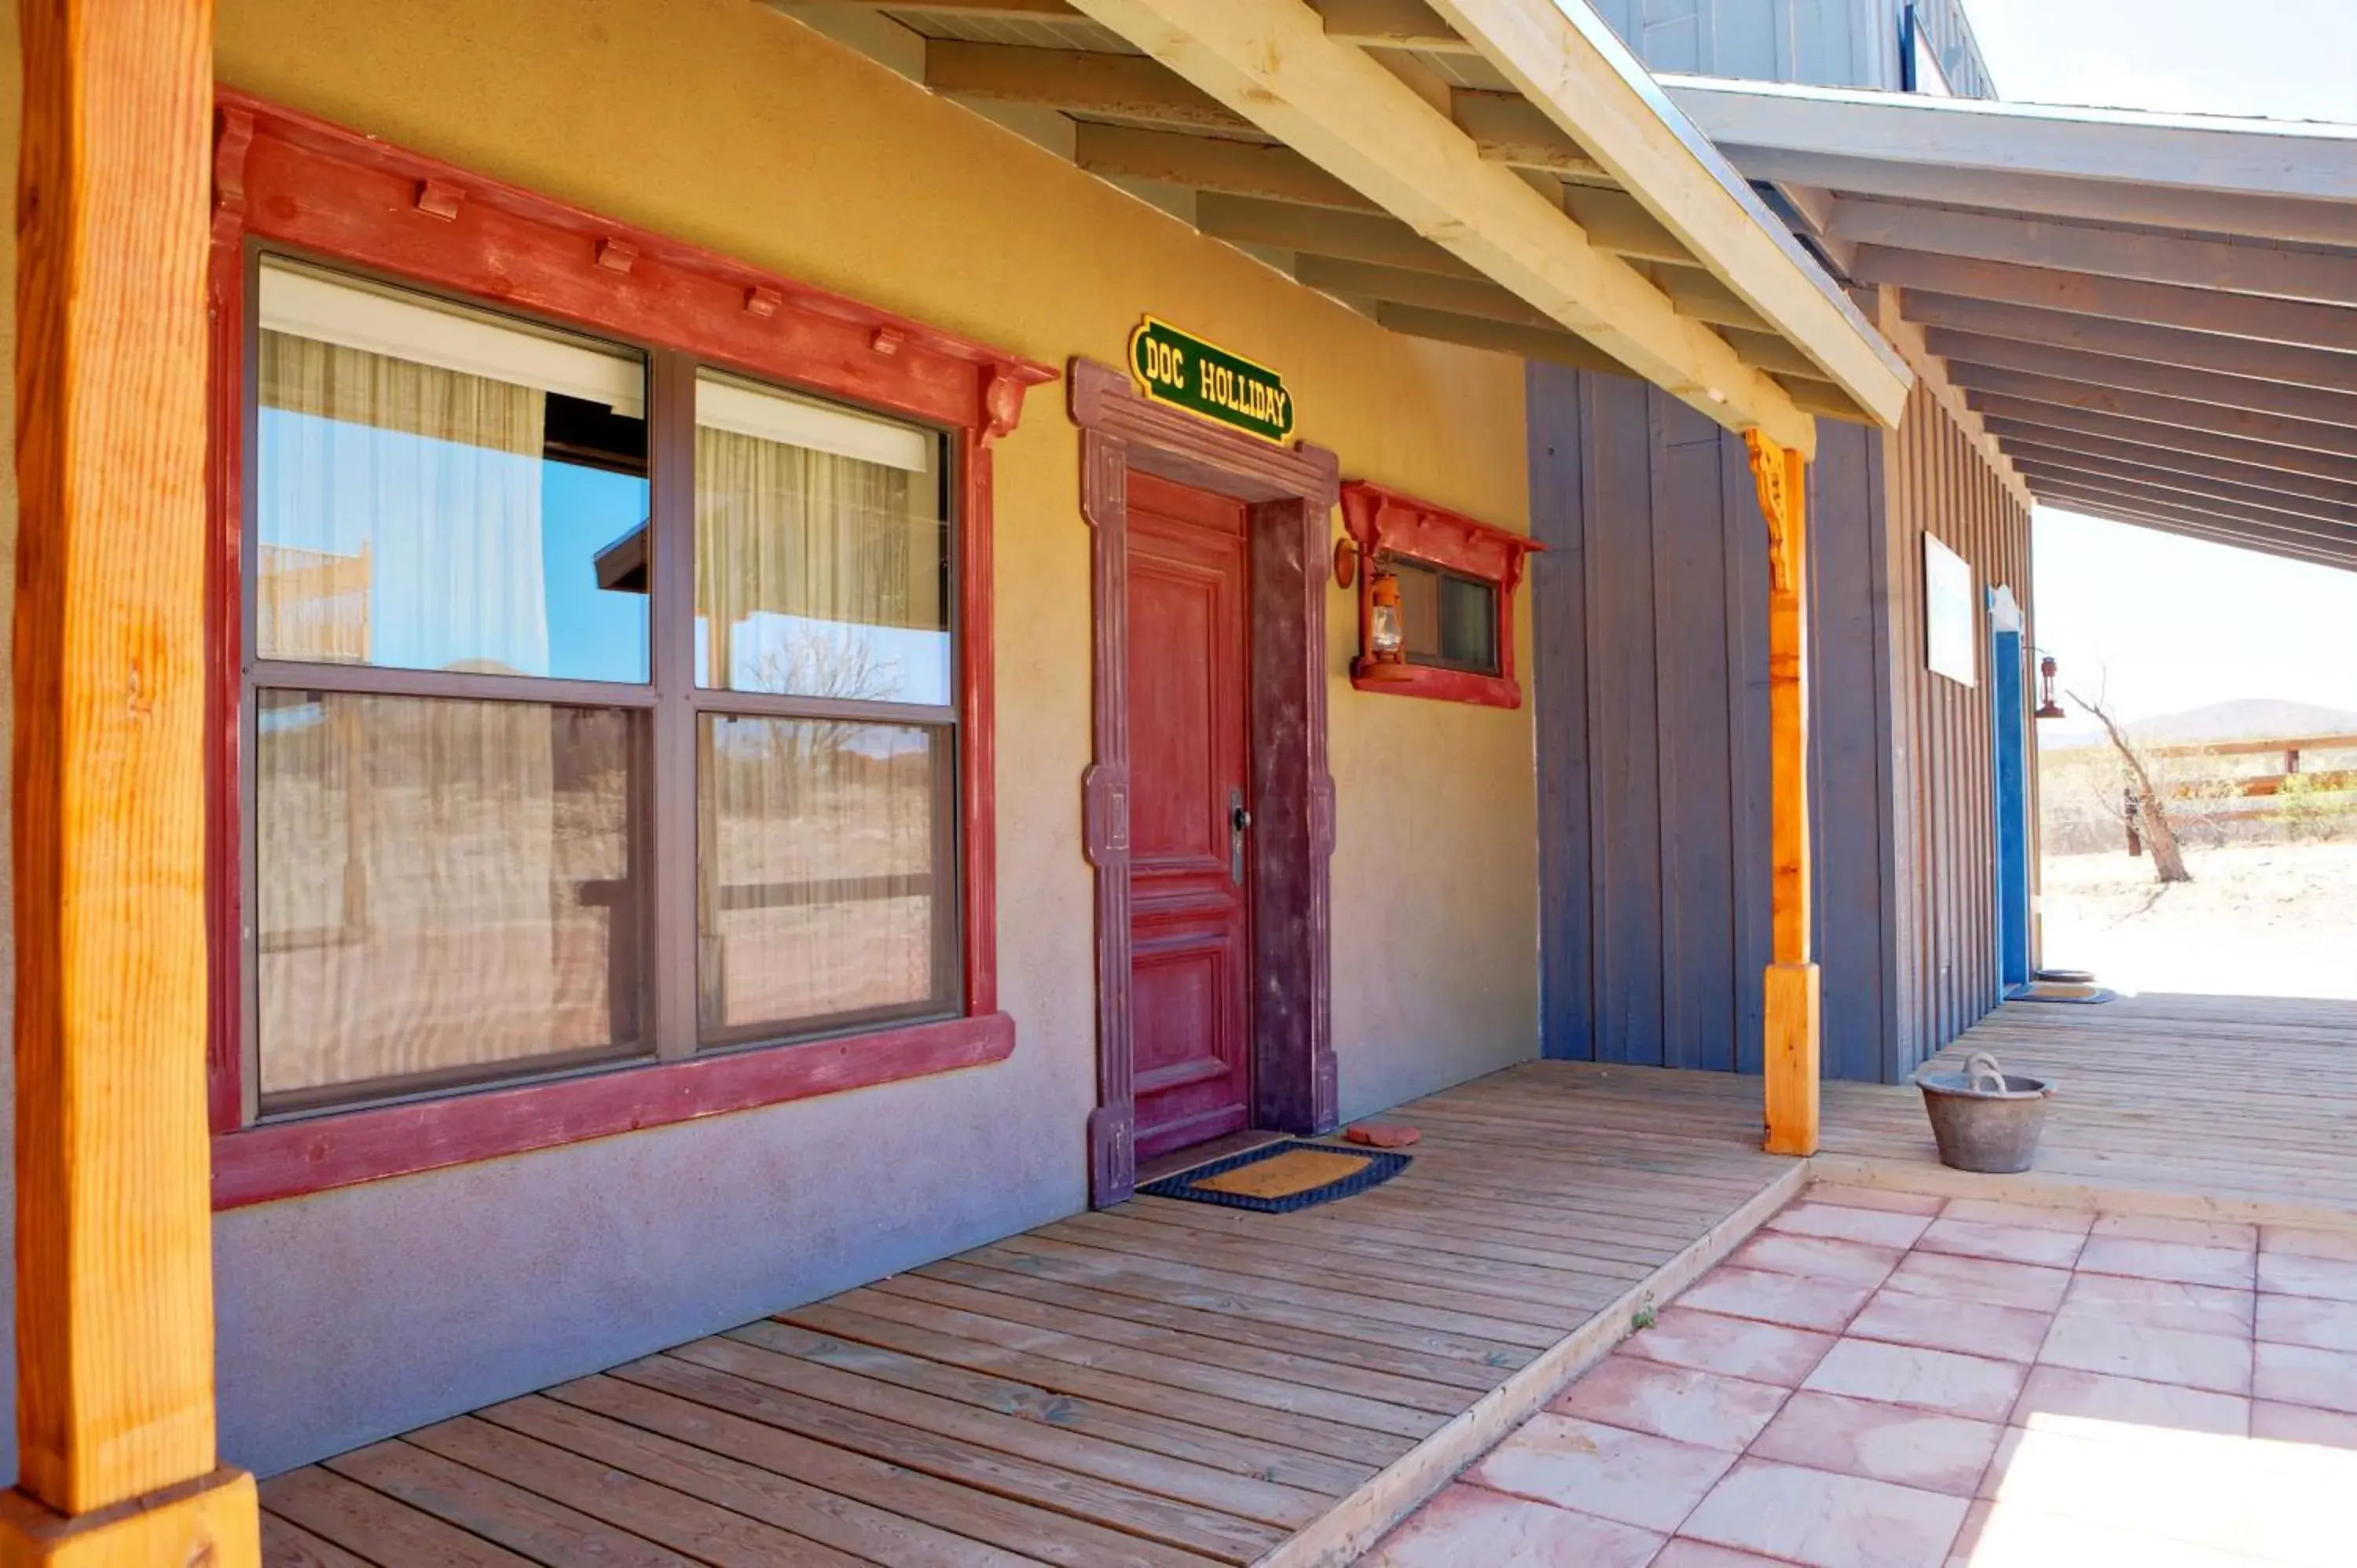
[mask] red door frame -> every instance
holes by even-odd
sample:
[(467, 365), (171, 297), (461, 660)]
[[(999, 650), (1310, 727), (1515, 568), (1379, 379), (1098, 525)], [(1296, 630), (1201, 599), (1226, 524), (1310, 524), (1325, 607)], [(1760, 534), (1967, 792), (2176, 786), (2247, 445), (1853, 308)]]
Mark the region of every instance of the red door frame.
[(1334, 839), (1334, 789), (1327, 760), (1326, 590), (1339, 463), (1333, 452), (1305, 444), (1281, 446), (1143, 399), (1119, 370), (1075, 357), (1068, 379), (1071, 416), (1082, 431), (1081, 510), (1092, 532), (1093, 758), (1083, 778), (1084, 846), (1095, 871), (1099, 1100), (1087, 1122), (1092, 1204), (1102, 1208), (1129, 1197), (1135, 1174), (1130, 888), (1126, 478), (1134, 469), (1244, 501), (1250, 509), (1251, 674), (1249, 702), (1253, 975), (1253, 1124), (1297, 1134), (1330, 1131), (1337, 1118), (1336, 1068), (1330, 1036), (1330, 859)]

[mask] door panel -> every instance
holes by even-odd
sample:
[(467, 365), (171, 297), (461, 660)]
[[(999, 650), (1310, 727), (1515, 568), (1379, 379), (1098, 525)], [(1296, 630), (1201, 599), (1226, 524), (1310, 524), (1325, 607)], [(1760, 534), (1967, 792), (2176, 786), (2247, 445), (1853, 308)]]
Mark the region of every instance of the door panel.
[(1232, 853), (1238, 840), (1231, 814), (1246, 800), (1247, 543), (1243, 505), (1133, 472), (1128, 508), (1128, 721), (1131, 757), (1132, 989), (1137, 1154), (1148, 1157), (1243, 1128), (1249, 1123), (1249, 870)]

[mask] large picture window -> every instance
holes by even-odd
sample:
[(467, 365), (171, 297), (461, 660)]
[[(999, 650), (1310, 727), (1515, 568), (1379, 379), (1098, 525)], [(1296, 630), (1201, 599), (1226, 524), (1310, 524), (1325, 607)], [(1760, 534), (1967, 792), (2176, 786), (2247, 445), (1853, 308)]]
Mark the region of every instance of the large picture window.
[(214, 854), (216, 1201), (231, 1204), (995, 1059), (1013, 1047), (993, 977), (986, 448), (1046, 370), (223, 91), (214, 231), (215, 512), (220, 555)]
[[(675, 379), (652, 401), (644, 353), (265, 255), (257, 260), (251, 700), (257, 1109), (264, 1116), (958, 1011), (951, 510), (941, 433), (709, 371)], [(666, 875), (694, 875), (695, 1036), (666, 1041), (645, 1004), (666, 934), (654, 888)], [(664, 418), (694, 429), (683, 507), (655, 506), (647, 430)], [(676, 531), (694, 566), (692, 616), (652, 589), (662, 535)], [(693, 869), (666, 865), (652, 822), (666, 811), (692, 819)], [(652, 680), (651, 648), (670, 643), (694, 681), (670, 694)], [(668, 695), (684, 699), (696, 722), (658, 737), (650, 717)], [(648, 767), (650, 747), (692, 746), (693, 770)]]

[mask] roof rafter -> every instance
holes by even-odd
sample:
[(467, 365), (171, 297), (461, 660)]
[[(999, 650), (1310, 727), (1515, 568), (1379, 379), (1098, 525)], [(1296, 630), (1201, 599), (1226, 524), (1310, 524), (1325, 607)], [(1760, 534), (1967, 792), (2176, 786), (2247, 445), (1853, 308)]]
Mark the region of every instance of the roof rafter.
[(2109, 414), (2187, 430), (2210, 432), (2275, 446), (2277, 452), (2296, 448), (2357, 460), (2357, 429), (2146, 392), (2088, 385), (2021, 371), (1951, 360), (1950, 379), (1965, 390)]
[[(1814, 424), (1782, 390), (1702, 323), (1679, 314), (1668, 297), (1624, 260), (1597, 248), (1569, 216), (1512, 170), (1482, 159), (1472, 140), (1426, 99), (1361, 49), (1327, 37), (1318, 15), (1291, 0), (1086, 0), (1081, 8), (1198, 89), (1372, 199), (1462, 263), (1506, 286), (1626, 366), (1731, 429), (1760, 428), (1781, 443), (1813, 451)], [(1415, 266), (1417, 261), (1362, 254), (1355, 259)], [(1317, 212), (1322, 220), (1355, 215)]]
[(2341, 482), (2357, 482), (2357, 462), (2330, 454), (2270, 445), (2236, 436), (2123, 417), (2103, 412), (1969, 390), (1966, 400), (1993, 424), (2079, 432), (2146, 446), (2167, 444), (2185, 451), (2220, 457), (2264, 468), (2288, 470)]
[(1928, 349), (1952, 361), (2024, 372), (2104, 387), (2147, 392), (2226, 407), (2281, 414), (2298, 419), (2357, 427), (2357, 395), (2239, 376), (2155, 364), (2148, 361), (1935, 328), (1925, 332)]
[(1979, 299), (1974, 299), (1910, 288), (1903, 291), (1903, 314), (1924, 328), (1943, 327), (1982, 335), (2288, 383), (2357, 393), (2357, 355)]

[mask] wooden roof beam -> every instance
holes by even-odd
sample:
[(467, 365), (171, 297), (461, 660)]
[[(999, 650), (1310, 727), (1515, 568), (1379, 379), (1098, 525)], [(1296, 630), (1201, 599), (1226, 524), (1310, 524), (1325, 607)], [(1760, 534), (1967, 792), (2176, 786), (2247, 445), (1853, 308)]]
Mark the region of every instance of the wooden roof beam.
[(1470, 280), (1482, 279), (1480, 270), (1421, 235), (1400, 220), (1378, 213), (1348, 212), (1207, 191), (1197, 199), (1196, 222), (1201, 232), (1214, 238)]
[(1901, 292), (1905, 317), (1926, 328), (1938, 327), (2003, 338), (2357, 394), (2357, 356), (2309, 348), (1942, 294), (1910, 288)]
[[(2003, 211), (2307, 243), (2357, 245), (2357, 203), (2252, 195), (2238, 192), (2158, 187), (2122, 181), (1947, 166), (1878, 156), (1862, 142), (1838, 154), (1761, 146), (1719, 137), (1721, 150), (1749, 178), (1810, 185), (1853, 194), (1984, 208)], [(1674, 85), (1671, 95), (1684, 103), (1686, 98)]]
[(2033, 402), (2101, 413), (2180, 429), (2209, 432), (2287, 449), (2302, 449), (2357, 460), (2357, 429), (2189, 401), (2180, 398), (2085, 384), (2005, 369), (1950, 361), (1950, 379), (1960, 387)]
[(1510, 291), (1487, 281), (1377, 264), (1302, 251), (1297, 255), (1296, 279), (1306, 286), (1352, 298), (1426, 308), (1526, 328), (1553, 329), (1553, 320)]
[(2136, 322), (2344, 350), (2357, 350), (2357, 310), (2301, 301), (2260, 297), (1869, 245), (1860, 245), (1853, 270), (1860, 281)]
[(1383, 48), (1444, 54), (1474, 54), (1473, 47), (1456, 32), (1423, 0), (1307, 0), (1312, 9), (1320, 14), (1328, 38), (1364, 48)]
[(2235, 490), (2252, 489), (2357, 510), (2357, 477), (2346, 482), (2185, 450), (2158, 431), (2154, 444), (2146, 444), (1990, 416), (1984, 423), (2007, 451), (2100, 463), (2107, 467), (2220, 484)]
[(2357, 258), (2233, 241), (2196, 239), (1979, 212), (1954, 211), (1919, 204), (1845, 198), (1834, 206), (1829, 232), (1839, 240), (1905, 250), (2190, 287), (2305, 300), (2343, 306), (2357, 305)]
[(1585, 181), (1607, 179), (1603, 167), (1534, 104), (1519, 93), (1461, 90), (1452, 91), (1450, 114), (1454, 123), (1473, 139), (1483, 158), (1510, 166)]
[(1969, 390), (1966, 400), (1989, 421), (1992, 430), (2048, 429), (2094, 435), (2149, 446), (2165, 445), (2188, 453), (2224, 459), (2258, 468), (2299, 473), (2341, 483), (2357, 483), (2357, 462), (2335, 455), (2251, 440), (2226, 435), (2125, 417), (2104, 412)]
[(1903, 361), (1711, 143), (1666, 96), (1590, 6), (1544, 0), (1430, 0), (1445, 19), (1680, 242), (1695, 259), (1816, 360), (1824, 376), (1886, 424), (1896, 424), (1913, 378)]
[(1100, 176), (1166, 181), (1195, 189), (1359, 212), (1381, 212), (1375, 204), (1286, 147), (1173, 131), (1082, 121), (1075, 125), (1074, 159), (1081, 167)]
[(2326, 424), (2357, 426), (2357, 396), (2256, 379), (2156, 364), (2147, 361), (1934, 328), (1924, 333), (1929, 349), (1951, 360), (2115, 388), (2147, 392), (2226, 407), (2272, 413)]
[(2316, 562), (2357, 568), (2357, 537), (2346, 544), (2298, 532), (2222, 516), (2201, 505), (2186, 506), (2129, 493), (2118, 493), (2096, 487), (2060, 484), (2050, 480), (2033, 486), (2040, 499), (2049, 504), (2141, 522), (2167, 521), (2215, 542), (2266, 549)]
[(2223, 517), (2295, 529), (2322, 539), (2357, 542), (2357, 515), (2325, 516), (2218, 493), (2212, 489), (2186, 488), (2194, 481), (2157, 482), (2098, 465), (2045, 462), (2025, 454), (2017, 457), (2017, 464), (2034, 486), (2050, 482), (2128, 497), (2141, 497), (2177, 505), (2206, 508)]
[[(1204, 92), (1381, 204), (1407, 227), (1470, 268), (1510, 289), (1627, 367), (1730, 429), (1760, 428), (1784, 445), (1813, 451), (1814, 424), (1775, 382), (1701, 323), (1679, 314), (1667, 296), (1624, 260), (1595, 247), (1570, 217), (1512, 170), (1483, 160), (1472, 140), (1416, 91), (1363, 50), (1327, 37), (1318, 16), (1291, 0), (1085, 0), (1082, 8)], [(1845, 323), (1851, 345), (1829, 344), (1826, 352), (1840, 360), (1873, 352)], [(1895, 403), (1905, 382), (1880, 371)], [(1249, 199), (1206, 197), (1200, 208)], [(1415, 266), (1385, 255), (1351, 258)], [(1324, 220), (1358, 215), (1321, 212)]]
[(1559, 328), (1521, 326), (1405, 304), (1379, 303), (1375, 318), (1385, 327), (1406, 335), (1561, 364), (1592, 372), (1627, 377), (1630, 370), (1580, 338)]
[(2102, 498), (2058, 494), (2039, 497), (2041, 503), (2128, 525), (2330, 568), (2357, 571), (2357, 549), (2347, 552), (2259, 539), (2239, 532), (2232, 524), (2151, 512), (2130, 504)]
[(796, 0), (800, 4), (835, 5), (877, 10), (954, 16), (964, 19), (1000, 21), (1073, 21), (1082, 19), (1082, 15), (1064, 0), (915, 0), (906, 5), (898, 0)]
[(960, 99), (1037, 105), (1071, 113), (1092, 113), (1125, 120), (1225, 132), (1252, 131), (1251, 122), (1170, 73), (1157, 62), (1142, 57), (1086, 50), (1066, 50), (933, 39), (926, 40), (925, 86), (937, 92)]

